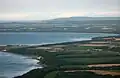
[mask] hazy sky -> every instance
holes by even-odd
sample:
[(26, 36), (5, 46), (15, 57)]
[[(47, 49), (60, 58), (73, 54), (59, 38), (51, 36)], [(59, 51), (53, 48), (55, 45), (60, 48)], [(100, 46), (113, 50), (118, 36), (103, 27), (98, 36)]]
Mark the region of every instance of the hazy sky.
[(56, 18), (60, 17), (64, 17), (79, 16), (120, 16), (120, 7), (119, 9), (120, 0), (0, 0), (0, 20), (31, 20), (40, 20)]

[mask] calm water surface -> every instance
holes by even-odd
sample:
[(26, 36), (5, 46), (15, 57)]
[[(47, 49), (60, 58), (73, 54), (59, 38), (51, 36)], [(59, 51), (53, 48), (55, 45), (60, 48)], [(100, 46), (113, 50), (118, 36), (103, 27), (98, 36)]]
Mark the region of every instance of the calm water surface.
[(28, 33), (23, 32), (19, 33), (18, 32), (16, 33), (0, 33), (0, 45), (13, 44), (37, 44), (52, 43), (65, 42), (70, 41), (74, 41), (85, 40), (89, 40), (93, 37), (104, 36), (108, 36), (115, 35), (115, 34), (99, 33), (70, 33), (54, 32), (34, 32), (30, 33), (32, 32), (26, 32)]

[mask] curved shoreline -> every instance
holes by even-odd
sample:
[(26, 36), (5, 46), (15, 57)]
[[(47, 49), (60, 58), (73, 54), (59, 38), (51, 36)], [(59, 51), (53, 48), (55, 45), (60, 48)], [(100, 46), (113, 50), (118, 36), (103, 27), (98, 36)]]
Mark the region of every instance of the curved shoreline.
[[(18, 59), (18, 62), (20, 60), (21, 62), (20, 64), (22, 64), (26, 66), (22, 66), (22, 69), (19, 68), (19, 67), (15, 67), (15, 68), (19, 68), (19, 69), (16, 69), (16, 71), (15, 70), (11, 70), (11, 72), (15, 72), (15, 73), (8, 73), (8, 74), (6, 72), (8, 72), (7, 69), (6, 70), (4, 70), (4, 72), (6, 75), (5, 77), (7, 77), (7, 78), (12, 78), (16, 76), (22, 75), (34, 69), (36, 69), (36, 68), (43, 68), (39, 64), (37, 64), (38, 63), (38, 60), (37, 59), (33, 59), (30, 57), (29, 56), (24, 56), (19, 54), (11, 53), (10, 52), (6, 52), (6, 53), (5, 52), (2, 52), (0, 51), (0, 53), (4, 54), (6, 57), (11, 57), (11, 54), (14, 58), (17, 58), (18, 55), (20, 59)], [(26, 67), (27, 65), (31, 65), (31, 67), (30, 66), (28, 68), (26, 68), (23, 70), (23, 67)], [(10, 65), (11, 68), (11, 65), (13, 66), (16, 66), (8, 63), (8, 65)], [(0, 77), (3, 77), (4, 75), (0, 75)], [(13, 64), (15, 60), (13, 60)], [(24, 64), (24, 62), (27, 62)], [(23, 60), (25, 59), (26, 61)], [(1, 56), (2, 57), (3, 55)], [(27, 60), (29, 60), (27, 61)], [(34, 64), (32, 65), (32, 64)], [(1, 70), (3, 70), (1, 69)], [(17, 71), (17, 70), (19, 70)], [(14, 56), (13, 55), (14, 55)], [(14, 57), (15, 56), (15, 57)], [(23, 62), (23, 63), (22, 62)], [(16, 63), (17, 64), (17, 63)], [(26, 64), (26, 65), (25, 64)], [(6, 72), (5, 72), (6, 71)]]
[[(73, 44), (73, 43), (87, 43), (93, 40), (88, 40), (87, 41), (85, 40), (85, 41), (63, 42), (63, 43), (55, 43), (55, 44), (53, 43), (53, 44), (37, 45), (37, 46), (31, 46), (33, 48), (34, 47), (35, 48), (35, 47), (43, 47), (44, 46), (44, 47), (47, 47), (47, 46), (52, 46), (52, 45), (68, 45), (68, 44)], [(29, 48), (30, 46), (26, 48)], [(94, 41), (94, 40), (93, 41)]]

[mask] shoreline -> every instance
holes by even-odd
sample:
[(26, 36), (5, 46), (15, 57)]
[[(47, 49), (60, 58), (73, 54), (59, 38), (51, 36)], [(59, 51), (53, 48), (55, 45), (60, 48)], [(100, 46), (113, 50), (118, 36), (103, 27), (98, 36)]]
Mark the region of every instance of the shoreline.
[[(1, 53), (5, 55), (5, 57), (10, 57), (11, 55), (14, 55), (15, 58), (17, 58), (17, 57), (21, 59), (18, 59), (18, 62), (19, 60), (26, 60), (26, 61), (21, 61), (18, 64), (20, 63), (20, 64), (23, 64), (23, 66), (22, 67), (27, 66), (29, 63), (31, 66), (28, 67), (27, 68), (25, 68), (25, 70), (22, 68), (22, 69), (18, 68), (18, 66), (15, 68), (15, 70), (9, 69), (12, 70), (11, 72), (16, 72), (16, 73), (9, 73), (9, 71), (7, 71), (5, 72), (5, 75), (0, 74), (0, 77), (3, 77), (4, 76), (6, 78), (7, 77), (7, 78), (12, 78), (16, 76), (22, 75), (32, 70), (40, 68), (39, 69), (42, 69), (43, 67), (40, 64), (38, 64), (39, 60), (36, 59), (33, 59), (30, 57), (29, 56), (24, 56), (25, 55), (15, 54), (15, 53), (10, 53), (10, 52), (2, 52), (0, 51), (0, 53)], [(9, 65), (16, 66), (8, 63)], [(12, 61), (10, 62), (14, 62), (15, 60)], [(24, 64), (24, 62), (27, 62)], [(18, 69), (16, 69), (17, 67)], [(6, 56), (6, 55), (8, 55)], [(10, 55), (10, 56), (9, 55)], [(17, 63), (16, 63), (17, 64)], [(7, 70), (7, 69), (6, 70)], [(0, 73), (1, 73), (1, 72)], [(7, 73), (6, 73), (7, 72)]]
[[(77, 41), (66, 42), (58, 43), (47, 44), (43, 44), (39, 45), (40, 44), (36, 45), (24, 47), (26, 48), (30, 48), (33, 47), (31, 48), (40, 47), (46, 47), (58, 45), (63, 45), (76, 44), (76, 43), (79, 44), (83, 44), (87, 43), (91, 41), (96, 41), (92, 39), (95, 38), (93, 39), (98, 38), (105, 38), (103, 37), (94, 37), (90, 40)], [(34, 70), (36, 69), (31, 69), (33, 70), (29, 70), (28, 72)], [(115, 36), (106, 36), (109, 37), (115, 37)], [(116, 36), (117, 38), (119, 36), (120, 38), (119, 34), (118, 36)], [(27, 73), (22, 73), (25, 74)], [(12, 53), (11, 51), (10, 53)], [(14, 52), (13, 54), (15, 54)], [(14, 46), (14, 45), (13, 44), (13, 46)], [(8, 51), (8, 53), (9, 53), (9, 52)], [(18, 53), (18, 55), (19, 55), (19, 54)], [(28, 56), (29, 56), (29, 55), (28, 54)]]
[[(0, 47), (3, 46), (7, 46), (11, 45), (12, 46), (17, 46), (15, 45), (19, 46), (23, 46), (24, 48), (24, 46), (28, 47), (33, 46), (43, 46), (47, 45), (45, 46), (50, 45), (56, 45), (70, 43), (78, 43), (76, 42), (80, 43), (90, 41), (94, 41), (92, 40), (98, 38), (111, 37), (120, 37), (120, 33), (115, 33), (115, 35), (113, 36), (102, 36), (104, 37), (100, 36), (102, 37), (97, 37), (85, 38), (81, 38), (71, 39), (71, 41), (67, 41), (55, 42), (51, 43), (53, 42), (48, 43), (44, 43), (34, 44), (3, 44), (1, 45), (0, 43)], [(85, 34), (87, 33), (83, 33), (81, 34)], [(110, 34), (112, 33), (108, 33), (106, 34)], [(99, 34), (98, 32), (97, 34)], [(114, 34), (113, 32), (112, 34)], [(3, 31), (3, 33), (4, 33), (4, 32)], [(24, 33), (24, 32), (23, 31), (23, 33)], [(35, 33), (36, 33), (36, 32), (35, 31)], [(61, 33), (61, 32), (60, 31), (60, 33)], [(64, 32), (63, 31), (63, 33), (64, 33)], [(71, 33), (72, 33), (72, 32), (71, 31)], [(93, 32), (93, 34), (94, 34), (94, 33)], [(95, 32), (95, 34), (96, 34), (96, 33)]]
[(0, 31), (2, 33), (36, 33), (47, 32), (51, 33), (55, 32), (62, 33), (100, 33), (113, 34), (120, 34), (120, 33), (112, 32), (78, 32), (72, 31), (74, 32), (70, 31)]

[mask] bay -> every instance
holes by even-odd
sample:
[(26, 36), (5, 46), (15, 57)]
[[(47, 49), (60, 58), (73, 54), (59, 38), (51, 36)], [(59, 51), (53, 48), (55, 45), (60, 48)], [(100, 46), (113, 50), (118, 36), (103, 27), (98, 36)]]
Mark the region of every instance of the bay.
[[(41, 44), (58, 43), (63, 42), (78, 41), (87, 40), (91, 40), (91, 38), (96, 37), (112, 36), (119, 35), (117, 34), (98, 33), (72, 33), (56, 32), (0, 32), (0, 45), (4, 45), (17, 44), (21, 44), (36, 45)], [(12, 78), (13, 76), (17, 76), (27, 72), (32, 69), (40, 67), (37, 63), (39, 61), (32, 59), (29, 58), (29, 57), (18, 55), (7, 53), (0, 52), (0, 78)]]
[(2, 32), (4, 33), (0, 33), (0, 45), (16, 44), (37, 44), (35, 45), (40, 44), (56, 43), (63, 42), (74, 41), (89, 40), (94, 37), (98, 37), (109, 36), (118, 35), (116, 34), (99, 33), (72, 33), (56, 32), (11, 32), (13, 33), (9, 32)]
[(38, 60), (32, 59), (30, 57), (19, 55), (14, 54), (10, 53), (8, 53), (0, 52), (0, 78), (11, 78), (15, 76), (21, 75), (29, 71), (30, 70), (37, 68), (43, 68), (41, 66), (37, 64)]

